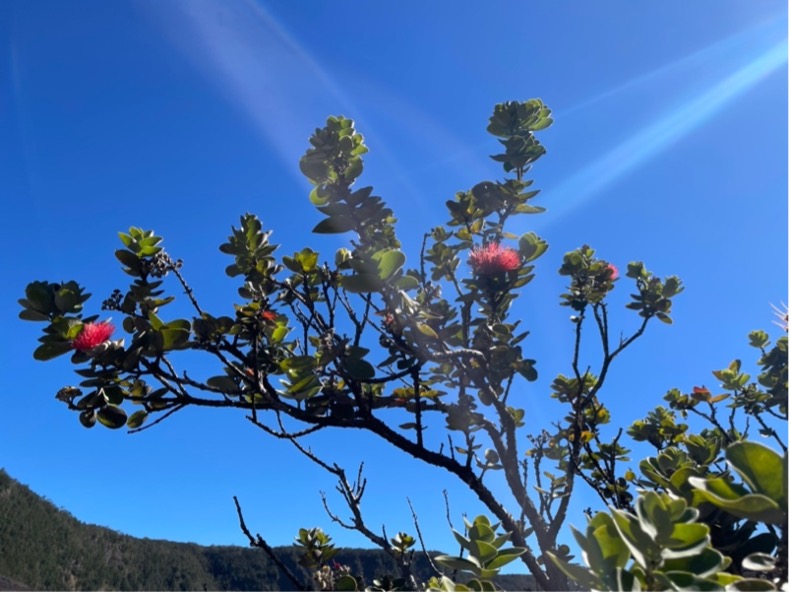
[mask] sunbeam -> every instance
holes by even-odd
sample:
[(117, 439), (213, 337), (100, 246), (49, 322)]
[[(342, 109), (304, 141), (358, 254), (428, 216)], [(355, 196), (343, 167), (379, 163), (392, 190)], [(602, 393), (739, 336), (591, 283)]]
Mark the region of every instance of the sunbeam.
[(785, 34), (786, 26), (786, 16), (777, 16), (755, 26), (748, 30), (739, 32), (673, 62), (659, 67), (629, 80), (624, 83), (575, 104), (570, 107), (561, 109), (554, 113), (555, 118), (566, 117), (575, 112), (629, 90), (685, 69), (709, 68), (713, 59), (721, 60), (723, 56), (729, 53), (742, 51), (746, 45), (777, 37)]
[[(377, 89), (375, 83), (364, 79), (348, 81), (353, 76), (346, 72), (346, 87), (365, 89), (365, 100), (357, 103), (349, 99), (355, 93), (347, 91), (287, 28), (261, 4), (251, 0), (189, 2), (183, 1), (151, 4), (150, 15), (211, 85), (252, 122), (255, 129), (277, 155), (284, 169), (300, 186), (307, 184), (296, 165), (306, 146), (305, 139), (316, 126), (320, 126), (328, 115), (341, 113), (354, 119), (366, 137), (375, 140), (375, 158), (383, 163), (385, 172), (396, 172), (383, 178), (397, 185), (402, 199), (410, 196), (412, 208), (425, 211), (425, 198), (416, 184), (407, 176), (400, 174), (406, 170), (385, 141), (386, 135), (377, 133), (377, 123), (392, 119), (394, 110), (401, 114), (400, 121), (410, 124), (413, 137), (429, 138), (438, 146), (461, 146), (460, 142), (445, 129), (394, 95)], [(364, 102), (368, 109), (364, 110), (360, 104)]]
[(733, 73), (679, 107), (655, 120), (556, 187), (545, 191), (551, 198), (553, 207), (544, 223), (550, 223), (559, 219), (570, 210), (588, 201), (604, 189), (651, 158), (694, 131), (774, 71), (787, 64), (787, 40), (782, 40)]
[(250, 119), (258, 132), (277, 154), (285, 168), (300, 183), (305, 183), (295, 166), (304, 148), (304, 138), (293, 133), (300, 130), (305, 135), (321, 122), (315, 120), (314, 114), (328, 98), (337, 106), (336, 111), (353, 111), (353, 107), (341, 90), (323, 69), (264, 7), (251, 0), (239, 0), (232, 2), (175, 2), (154, 4), (151, 13), (169, 37), (195, 65), (211, 84)]

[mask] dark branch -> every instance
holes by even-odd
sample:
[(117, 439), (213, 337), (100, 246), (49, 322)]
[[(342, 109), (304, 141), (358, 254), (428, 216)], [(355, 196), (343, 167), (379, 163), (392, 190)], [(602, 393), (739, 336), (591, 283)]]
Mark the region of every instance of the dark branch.
[(309, 591), (308, 587), (302, 583), (280, 559), (271, 547), (267, 543), (260, 534), (252, 535), (245, 523), (240, 505), (236, 496), (233, 497), (236, 508), (241, 530), (248, 539), (251, 546), (262, 549), (267, 555), (300, 591)]

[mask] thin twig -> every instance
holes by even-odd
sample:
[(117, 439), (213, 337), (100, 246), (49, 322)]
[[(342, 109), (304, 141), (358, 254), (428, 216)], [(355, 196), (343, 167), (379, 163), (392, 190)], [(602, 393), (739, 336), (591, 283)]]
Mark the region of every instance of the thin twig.
[(416, 440), (418, 447), (423, 447), (422, 409), (421, 405), (420, 388), (420, 376), (419, 367), (413, 369), (412, 380), (413, 378), (413, 387), (415, 398), (415, 413), (416, 435)]
[(267, 543), (259, 533), (254, 538), (246, 525), (239, 502), (236, 496), (232, 496), (236, 507), (241, 529), (249, 541), (251, 546), (262, 549), (289, 579), (300, 591), (309, 591), (308, 587), (301, 582), (279, 558), (271, 547)]
[[(245, 417), (252, 423), (273, 437), (280, 439), (293, 439), (300, 438), (313, 433), (325, 427), (324, 425), (318, 424), (300, 431), (294, 432), (281, 431), (281, 432), (276, 431), (255, 419), (254, 419), (252, 415)], [(280, 419), (281, 412), (276, 410), (276, 415), (280, 424), (281, 429), (284, 427)]]
[(425, 544), (419, 524), (419, 521), (417, 515), (409, 498), (407, 496), (407, 500), (413, 519), (418, 538), (420, 542), (422, 550), (429, 564), (433, 571), (436, 575), (440, 575), (440, 573), (429, 554)]
[(174, 266), (170, 269), (176, 276), (180, 283), (184, 289), (186, 294), (190, 300), (197, 312), (202, 317), (204, 313), (203, 312), (199, 305), (192, 289), (187, 283), (179, 271), (178, 266)]
[(179, 404), (174, 407), (168, 411), (163, 415), (150, 423), (128, 431), (129, 435), (130, 434), (141, 432), (150, 428), (160, 423), (166, 419), (186, 406), (188, 404)]
[(776, 431), (768, 426), (760, 416), (758, 413), (754, 413), (753, 416), (759, 423), (766, 434), (773, 437), (783, 451), (785, 452), (787, 449), (786, 445), (783, 442)]
[(447, 489), (443, 489), (442, 494), (443, 494), (444, 502), (445, 506), (446, 520), (450, 529), (453, 530), (453, 525), (451, 519), (450, 508), (448, 494)]
[[(447, 522), (449, 527), (451, 531), (455, 531), (451, 519), (450, 508), (447, 489), (443, 489), (443, 496), (445, 505), (446, 517)], [(464, 551), (464, 547), (460, 546), (458, 557), (462, 557)], [(454, 569), (451, 576), (454, 581), (458, 571)], [(442, 576), (441, 572), (439, 576)]]

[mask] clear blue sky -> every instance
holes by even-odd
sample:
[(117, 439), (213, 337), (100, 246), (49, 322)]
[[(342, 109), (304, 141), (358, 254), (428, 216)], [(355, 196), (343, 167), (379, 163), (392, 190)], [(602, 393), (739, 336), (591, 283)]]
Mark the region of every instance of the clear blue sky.
[[(587, 242), (623, 270), (629, 260), (644, 260), (652, 272), (680, 275), (687, 289), (676, 301), (673, 327), (657, 324), (617, 362), (605, 395), (619, 425), (627, 425), (656, 406), (668, 388), (715, 384), (709, 372), (737, 357), (752, 361), (745, 334), (771, 325), (770, 303), (788, 302), (787, 105), (787, 9), (783, 2), (751, 0), (563, 2), (326, 2), (322, 0), (115, 0), (6, 0), (0, 4), (0, 188), (6, 214), (2, 220), (4, 329), (0, 467), (79, 518), (134, 535), (215, 544), (243, 544), (230, 497), (239, 495), (251, 527), (274, 544), (288, 544), (301, 526), (323, 526), (343, 545), (368, 545), (359, 537), (330, 526), (318, 494), (326, 491), (337, 514), (346, 514), (327, 474), (231, 412), (186, 411), (142, 434), (85, 429), (53, 396), (61, 386), (78, 382), (66, 357), (43, 365), (31, 359), (40, 327), (19, 320), (17, 301), (29, 280), (77, 280), (94, 292), (87, 313), (98, 313), (102, 299), (127, 282), (113, 257), (118, 233), (132, 225), (156, 230), (173, 256), (185, 258), (184, 272), (207, 310), (226, 314), (237, 299), (233, 283), (223, 276), (228, 259), (217, 250), (243, 212), (257, 212), (287, 255), (310, 244), (324, 248), (327, 258), (342, 239), (317, 241), (308, 232), (320, 217), (307, 200), (308, 185), (297, 168), (310, 133), (332, 113), (353, 117), (369, 144), (364, 183), (373, 185), (399, 216), (398, 231), (414, 264), (421, 233), (447, 220), (444, 201), (481, 180), (503, 178), (499, 166), (487, 158), (499, 145), (484, 131), (494, 103), (540, 97), (553, 109), (556, 124), (540, 136), (549, 152), (531, 172), (549, 213), (518, 221), (517, 234), (533, 228), (551, 243), (516, 313), (532, 332), (524, 349), (538, 361), (539, 381), (519, 390), (534, 431), (561, 415), (548, 399), (550, 379), (570, 370), (572, 328), (558, 303), (563, 281), (556, 273), (565, 252)], [(450, 479), (359, 433), (330, 433), (311, 442), (318, 453), (351, 467), (365, 459), (369, 486), (363, 509), (372, 527), (413, 531), (405, 496), (410, 496), (433, 547), (454, 549), (445, 521), (441, 489), (450, 490), (454, 521), (483, 511)], [(628, 300), (629, 285), (621, 281), (611, 300), (613, 312)], [(612, 316), (616, 331), (634, 329), (638, 320), (625, 314)], [(167, 313), (188, 313), (183, 297)], [(581, 498), (578, 508), (598, 502)]]

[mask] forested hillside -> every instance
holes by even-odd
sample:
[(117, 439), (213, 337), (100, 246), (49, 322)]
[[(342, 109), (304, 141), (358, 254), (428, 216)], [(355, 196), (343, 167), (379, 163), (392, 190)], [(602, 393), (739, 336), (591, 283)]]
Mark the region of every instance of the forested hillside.
[[(250, 548), (227, 546), (200, 546), (195, 544), (135, 538), (101, 527), (80, 522), (67, 512), (58, 508), (0, 470), (0, 576), (24, 584), (35, 590), (97, 591), (102, 590), (145, 591), (263, 591), (294, 590), (293, 586), (262, 551)], [(380, 550), (342, 549), (336, 559), (352, 568), (353, 573), (370, 579), (392, 573), (394, 568), (389, 558)], [(276, 550), (279, 557), (300, 576), (297, 548), (280, 546)], [(527, 577), (502, 577), (501, 586), (514, 589), (523, 589)], [(429, 576), (430, 572), (421, 556), (417, 567), (423, 576)], [(0, 581), (0, 589), (11, 584)]]
[[(194, 544), (135, 538), (101, 527), (82, 523), (0, 471), (0, 574), (40, 590), (90, 590), (233, 591), (288, 590), (294, 588), (262, 551), (243, 547), (204, 547)], [(361, 550), (344, 550), (337, 559), (359, 572), (384, 574), (392, 566), (381, 552)], [(286, 564), (297, 569), (296, 548), (277, 548), (278, 554)]]

